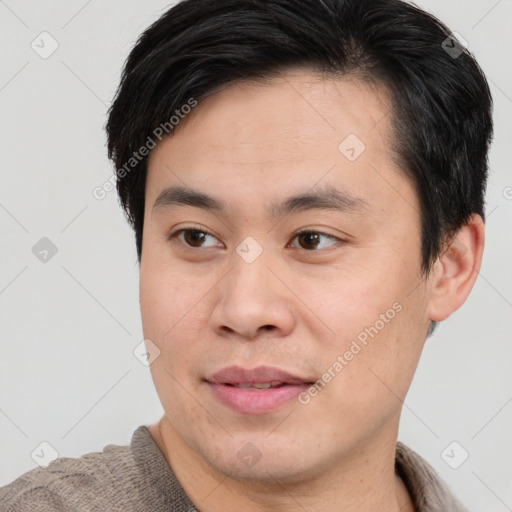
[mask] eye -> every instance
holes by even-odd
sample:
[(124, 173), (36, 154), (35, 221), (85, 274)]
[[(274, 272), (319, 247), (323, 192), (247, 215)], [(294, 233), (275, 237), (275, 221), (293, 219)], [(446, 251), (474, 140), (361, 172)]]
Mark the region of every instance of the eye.
[[(194, 228), (183, 228), (174, 232), (169, 236), (168, 240), (177, 239), (184, 245), (189, 248), (203, 248), (216, 246), (218, 241), (216, 237), (210, 233), (202, 229)], [(299, 243), (299, 247), (295, 246), (297, 248), (301, 248), (309, 251), (313, 251), (326, 248), (333, 245), (337, 242), (342, 242), (340, 239), (322, 232), (311, 230), (303, 230), (295, 233), (293, 240), (297, 239)]]
[[(176, 238), (177, 239), (186, 246), (194, 248), (211, 247), (217, 245), (215, 242), (217, 239), (211, 234), (203, 230), (198, 229), (194, 228), (183, 228), (173, 233), (169, 236), (169, 240)], [(204, 243), (209, 239), (212, 241), (209, 243)]]
[(300, 247), (307, 250), (311, 250), (322, 249), (335, 244), (327, 244), (322, 242), (322, 238), (325, 240), (329, 240), (335, 243), (342, 240), (335, 237), (321, 232), (310, 230), (304, 230), (296, 233), (294, 237), (299, 241)]

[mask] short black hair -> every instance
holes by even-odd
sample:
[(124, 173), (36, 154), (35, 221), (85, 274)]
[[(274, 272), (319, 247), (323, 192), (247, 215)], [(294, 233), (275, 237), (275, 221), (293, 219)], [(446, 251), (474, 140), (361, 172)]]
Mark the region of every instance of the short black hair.
[(169, 134), (186, 106), (240, 80), (265, 80), (293, 67), (312, 69), (328, 77), (356, 76), (369, 84), (384, 85), (391, 95), (393, 136), (392, 151), (401, 169), (411, 181), (420, 201), (422, 272), (427, 275), (443, 248), (443, 243), (467, 222), (473, 212), (485, 219), (485, 192), (488, 169), (488, 150), (492, 135), (492, 99), (486, 79), (475, 59), (438, 19), (415, 6), (400, 0), (185, 0), (168, 10), (141, 35), (126, 61), (117, 93), (110, 109), (107, 123), (108, 153), (117, 170), (117, 192), (128, 221), (134, 230), (139, 264), (141, 260), (147, 157), (139, 154), (164, 128)]

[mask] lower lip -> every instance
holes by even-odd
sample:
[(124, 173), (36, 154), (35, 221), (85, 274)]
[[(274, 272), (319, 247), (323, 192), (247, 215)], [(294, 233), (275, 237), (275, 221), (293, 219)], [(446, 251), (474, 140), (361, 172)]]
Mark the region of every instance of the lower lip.
[(224, 384), (208, 383), (216, 397), (224, 404), (239, 413), (246, 414), (262, 414), (271, 412), (276, 410), (284, 404), (295, 398), (301, 393), (307, 389), (309, 385), (305, 383), (298, 385), (294, 384), (286, 385), (280, 387), (257, 390), (244, 389), (238, 388)]

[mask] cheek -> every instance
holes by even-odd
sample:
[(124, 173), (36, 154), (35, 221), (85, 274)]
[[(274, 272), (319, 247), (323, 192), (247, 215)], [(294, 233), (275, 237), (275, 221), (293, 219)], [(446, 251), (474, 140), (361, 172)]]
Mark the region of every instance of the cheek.
[(149, 337), (153, 336), (157, 340), (166, 339), (172, 332), (191, 324), (190, 317), (196, 315), (201, 308), (200, 299), (205, 293), (206, 284), (190, 277), (174, 268), (158, 263), (148, 262), (141, 266), (140, 276), (139, 297), (142, 321), (145, 336)]
[[(339, 339), (336, 347), (331, 347), (332, 351), (330, 357), (324, 359), (324, 373), (319, 380), (329, 382), (311, 399), (309, 417), (324, 417), (327, 413), (331, 421), (325, 428), (328, 432), (325, 437), (331, 436), (339, 440), (340, 444), (346, 443), (346, 439), (354, 439), (379, 430), (385, 425), (395, 424), (398, 420), (403, 401), (411, 382), (421, 351), (421, 343), (419, 339), (412, 340), (401, 337), (400, 333), (407, 322), (406, 313), (403, 309), (391, 322), (377, 332), (372, 329), (374, 323), (359, 331), (366, 336)], [(364, 343), (359, 340), (364, 339)]]
[(172, 363), (169, 357), (163, 356), (154, 361), (150, 367), (153, 381), (158, 395), (167, 417), (174, 426), (184, 434), (190, 429), (190, 425), (194, 424), (196, 429), (203, 428), (202, 424), (205, 420), (205, 411), (193, 397), (197, 394), (197, 390), (193, 389), (186, 375), (179, 372), (188, 363), (172, 356)]
[(377, 319), (371, 319), (355, 338), (355, 342), (361, 349), (347, 368), (347, 374), (351, 377), (352, 387), (356, 387), (368, 402), (373, 402), (376, 408), (383, 407), (393, 409), (400, 406), (408, 390), (418, 363), (424, 343), (422, 330), (418, 330), (417, 315), (417, 305), (403, 299), (394, 302), (392, 308), (384, 309)]
[(204, 330), (207, 326), (208, 310), (208, 301), (204, 299), (209, 285), (206, 281), (193, 279), (185, 274), (156, 265), (141, 265), (139, 298), (144, 337), (149, 339), (158, 347), (160, 354), (150, 367), (157, 389), (164, 393), (168, 390), (172, 390), (173, 395), (161, 399), (167, 401), (179, 400), (179, 385), (192, 380), (189, 373), (193, 372), (202, 355), (200, 342), (204, 337)]
[(350, 340), (354, 338), (367, 327), (372, 325), (379, 320), (379, 316), (391, 308), (399, 295), (392, 287), (383, 285), (381, 277), (372, 272), (359, 269), (354, 269), (351, 273), (344, 269), (343, 271), (333, 272), (329, 279), (325, 280), (320, 287), (313, 281), (304, 284), (308, 287), (302, 289), (302, 295), (307, 297), (314, 310), (318, 312), (320, 317), (330, 329), (332, 336), (333, 343), (339, 346), (339, 340)]
[[(424, 342), (425, 310), (424, 290), (418, 278), (414, 279), (415, 268), (408, 268), (409, 263), (401, 261), (389, 266), (389, 272), (371, 270), (363, 279), (361, 275), (346, 276), (342, 279), (333, 280), (328, 288), (316, 293), (312, 302), (319, 305), (322, 317), (335, 334), (328, 340), (322, 340), (316, 350), (324, 352), (322, 357), (326, 380), (333, 379), (332, 392), (325, 393), (326, 407), (329, 400), (340, 405), (344, 411), (348, 406), (353, 411), (359, 410), (362, 415), (370, 410), (393, 409), (401, 403), (398, 397), (403, 399), (408, 389), (418, 362)], [(403, 278), (408, 275), (412, 276), (408, 281)], [(329, 370), (335, 377), (330, 377)]]

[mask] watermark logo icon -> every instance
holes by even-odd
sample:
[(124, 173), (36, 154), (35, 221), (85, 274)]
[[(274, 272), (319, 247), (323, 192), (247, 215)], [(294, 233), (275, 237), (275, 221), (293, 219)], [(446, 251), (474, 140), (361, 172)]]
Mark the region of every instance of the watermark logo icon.
[(31, 48), (43, 59), (47, 59), (58, 49), (59, 45), (56, 39), (52, 35), (45, 31), (42, 31), (31, 43)]
[(259, 243), (252, 237), (248, 236), (237, 246), (236, 251), (239, 255), (245, 262), (250, 264), (256, 260), (262, 253), (263, 249)]
[(46, 263), (52, 259), (58, 251), (57, 247), (50, 239), (46, 237), (42, 237), (32, 248), (32, 252), (42, 263)]
[(351, 133), (338, 145), (338, 149), (348, 160), (352, 162), (356, 160), (365, 151), (366, 147), (360, 138), (355, 135), (356, 134)]
[(145, 366), (150, 366), (160, 355), (160, 349), (149, 339), (145, 339), (137, 345), (133, 351), (134, 355), (139, 362)]
[(454, 59), (458, 58), (465, 50), (468, 46), (468, 42), (457, 32), (452, 32), (442, 43), (442, 48)]
[(54, 460), (58, 457), (58, 453), (56, 449), (47, 441), (43, 441), (33, 450), (31, 454), (31, 458), (41, 467), (46, 467)]
[(441, 458), (453, 469), (457, 469), (469, 458), (469, 454), (461, 444), (456, 441), (452, 441), (441, 453)]
[(257, 464), (262, 457), (261, 451), (251, 442), (246, 442), (243, 446), (237, 453), (237, 457), (238, 457), (240, 461), (248, 467), (251, 468)]

